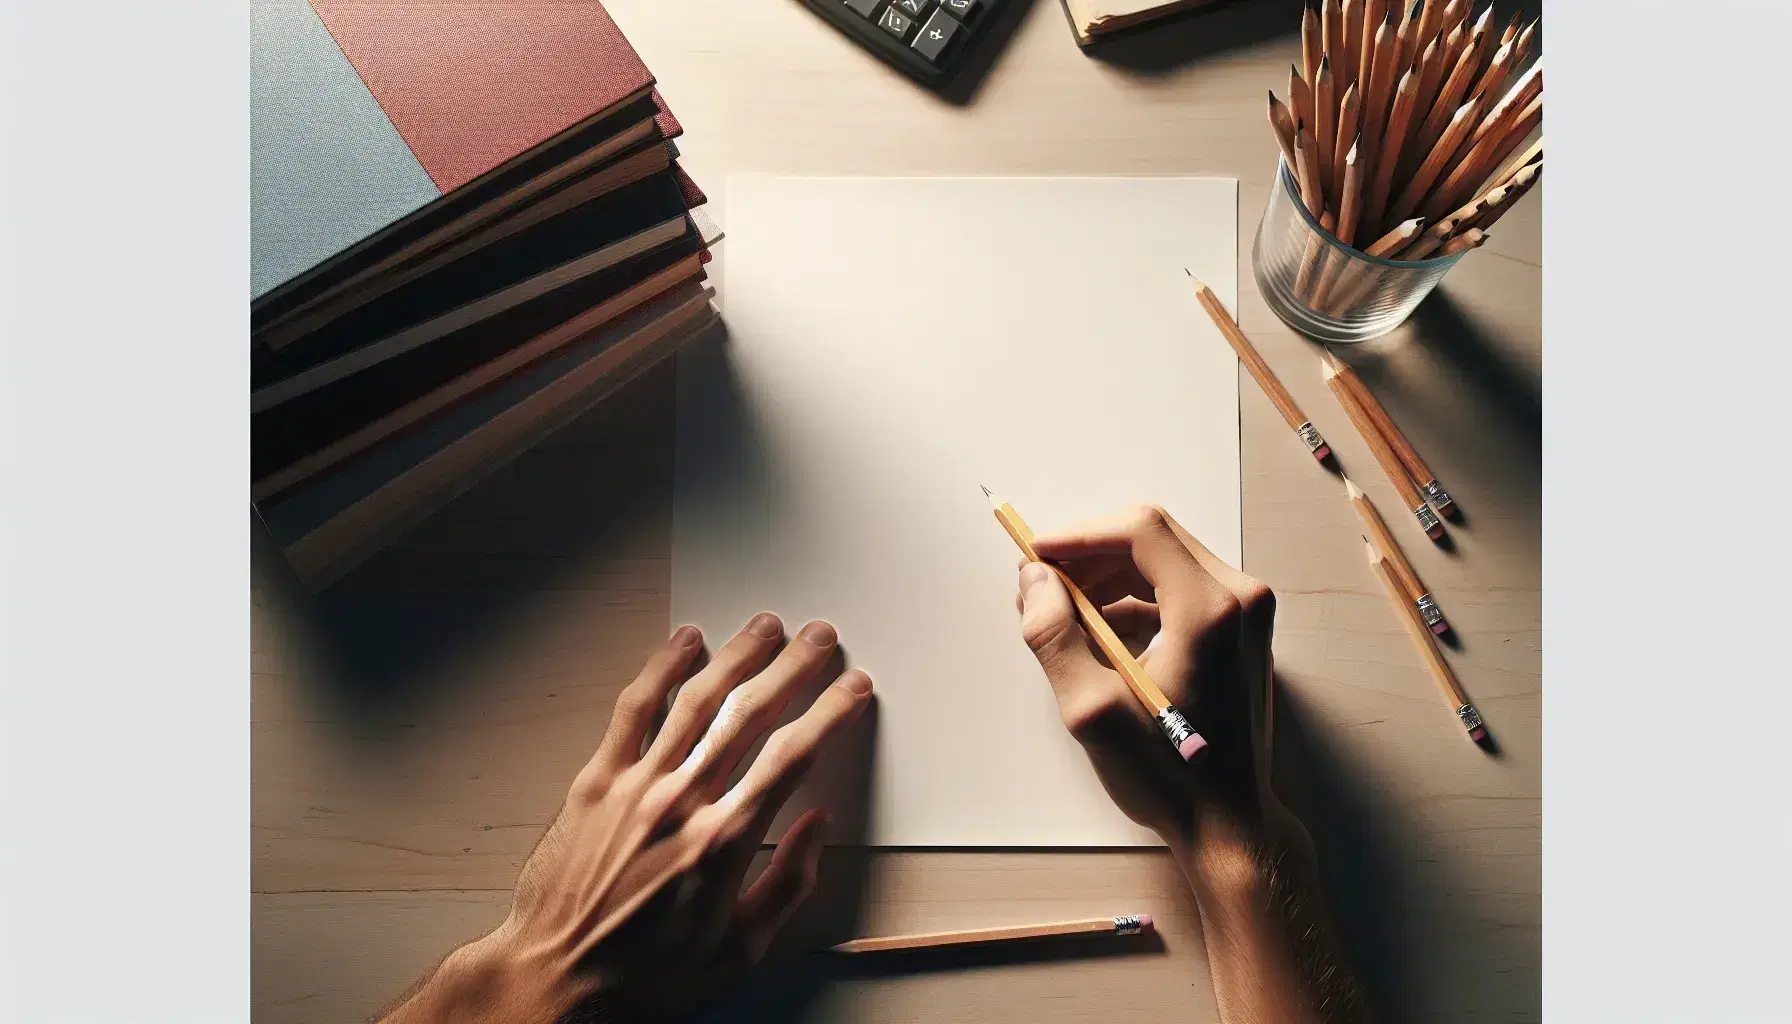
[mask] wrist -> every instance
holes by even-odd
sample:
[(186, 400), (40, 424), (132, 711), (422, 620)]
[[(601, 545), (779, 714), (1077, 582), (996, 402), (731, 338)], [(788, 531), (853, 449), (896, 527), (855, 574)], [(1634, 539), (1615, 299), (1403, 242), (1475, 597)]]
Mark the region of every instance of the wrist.
[(385, 1024), (422, 1024), (551, 1024), (577, 1004), (581, 994), (568, 984), (569, 972), (552, 964), (536, 962), (501, 929), (454, 950), (411, 997), (385, 1019)]

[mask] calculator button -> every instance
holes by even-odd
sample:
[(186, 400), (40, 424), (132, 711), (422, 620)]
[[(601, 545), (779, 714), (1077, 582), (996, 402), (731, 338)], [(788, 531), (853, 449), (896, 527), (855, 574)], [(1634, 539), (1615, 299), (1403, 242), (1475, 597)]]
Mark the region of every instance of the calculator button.
[(872, 18), (882, 0), (845, 0), (845, 5), (861, 16), (868, 19)]
[(960, 24), (942, 10), (935, 10), (917, 36), (912, 47), (929, 61), (938, 62), (942, 54), (961, 30)]
[(934, 0), (897, 0), (894, 6), (903, 13), (918, 21), (925, 17)]
[(967, 23), (977, 18), (989, 4), (989, 0), (941, 0), (942, 8), (950, 13), (960, 21)]
[(914, 20), (903, 13), (895, 7), (887, 8), (878, 22), (879, 27), (899, 39), (905, 39), (914, 24)]

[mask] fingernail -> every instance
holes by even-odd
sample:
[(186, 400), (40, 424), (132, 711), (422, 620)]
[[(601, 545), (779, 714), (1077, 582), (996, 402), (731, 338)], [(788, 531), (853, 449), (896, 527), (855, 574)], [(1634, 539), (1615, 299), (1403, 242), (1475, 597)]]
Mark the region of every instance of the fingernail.
[(697, 628), (691, 625), (683, 625), (676, 630), (670, 639), (675, 648), (684, 649), (695, 646), (701, 641), (701, 633)]
[(871, 679), (862, 672), (849, 673), (841, 682), (848, 691), (859, 697), (868, 696), (872, 691), (873, 687)]
[(809, 622), (798, 635), (803, 639), (814, 646), (821, 648), (833, 647), (837, 641), (837, 633), (830, 623), (820, 620)]
[(747, 625), (747, 631), (756, 636), (769, 639), (778, 637), (782, 629), (782, 622), (774, 613), (762, 612), (755, 616)]
[(1020, 584), (1023, 594), (1044, 583), (1051, 576), (1051, 571), (1042, 563), (1034, 561), (1023, 567), (1020, 574)]

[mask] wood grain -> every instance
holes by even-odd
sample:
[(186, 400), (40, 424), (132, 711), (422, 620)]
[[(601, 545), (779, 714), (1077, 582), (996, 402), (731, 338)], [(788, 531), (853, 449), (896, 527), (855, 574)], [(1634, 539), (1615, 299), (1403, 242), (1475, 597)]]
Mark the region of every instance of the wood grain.
[[(363, 1019), (456, 944), (501, 920), (515, 872), (601, 734), (613, 697), (668, 629), (671, 377), (656, 371), (449, 505), (313, 606), (290, 596), (274, 563), (257, 566), (253, 614), (253, 1012), (258, 1024)], [(1245, 568), (1278, 592), (1279, 779), (1314, 831), (1334, 903), (1383, 1002), (1405, 1020), (1540, 1020), (1540, 200), (1538, 188), (1501, 220), (1498, 237), (1465, 258), (1407, 327), (1352, 351), (1350, 360), (1471, 514), (1449, 551), (1412, 543), (1407, 553), (1464, 641), (1449, 659), (1504, 749), (1492, 760), (1465, 744), (1361, 553), (1361, 525), (1337, 481), (1312, 462), (1266, 396), (1239, 372)], [(1313, 369), (1315, 348), (1271, 315), (1247, 271), (1256, 222), (1269, 197), (1278, 145), (1263, 121), (1264, 94), (1298, 58), (1298, 26), (1285, 4), (1229, 4), (1081, 53), (1056, 3), (1033, 3), (970, 105), (945, 102), (915, 88), (794, 3), (608, 0), (689, 132), (679, 145), (726, 227), (726, 175), (733, 171), (910, 174), (1216, 174), (1240, 179), (1240, 325), (1380, 506), (1396, 501)], [(938, 960), (907, 969), (832, 975), (787, 956), (719, 1020), (1075, 1024), (1126, 1014), (1197, 1023), (1217, 1020), (1192, 902), (1164, 853), (867, 851), (845, 848), (824, 857), (823, 889), (792, 925), (786, 952), (870, 934), (1133, 912), (1153, 913), (1162, 945)]]

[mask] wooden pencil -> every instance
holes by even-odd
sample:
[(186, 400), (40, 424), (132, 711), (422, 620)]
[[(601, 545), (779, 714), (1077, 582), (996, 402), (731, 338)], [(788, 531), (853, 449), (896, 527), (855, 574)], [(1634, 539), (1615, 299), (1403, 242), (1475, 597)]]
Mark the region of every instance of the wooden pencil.
[(1398, 67), (1409, 67), (1418, 55), (1425, 41), (1419, 37), (1420, 24), (1423, 20), (1424, 0), (1413, 0), (1408, 6), (1396, 32), (1397, 48), (1394, 61)]
[(1361, 56), (1364, 46), (1365, 0), (1344, 0), (1342, 7), (1344, 23), (1344, 51), (1340, 60), (1335, 66), (1340, 76), (1340, 86), (1346, 88), (1357, 83), (1360, 76)]
[(1260, 387), (1288, 424), (1302, 440), (1316, 460), (1323, 461), (1331, 455), (1331, 449), (1239, 327), (1210, 288), (1190, 273), (1190, 278), (1201, 305)]
[(1319, 12), (1310, 5), (1303, 7), (1301, 27), (1301, 74), (1309, 84), (1315, 80), (1319, 64), (1325, 48)]
[(1542, 123), (1542, 96), (1537, 96), (1515, 121), (1500, 131), (1490, 132), (1478, 143), (1471, 146), (1466, 154), (1459, 159), (1454, 168), (1436, 187), (1431, 197), (1427, 199), (1421, 211), (1429, 216), (1434, 216), (1462, 201), (1482, 186), (1498, 166), (1510, 157)]
[[(1440, 38), (1431, 41), (1422, 53), (1417, 65), (1419, 72), (1419, 86), (1417, 92), (1417, 109), (1428, 113), (1434, 103), (1449, 68), (1444, 59), (1444, 41)], [(1424, 122), (1422, 114), (1413, 128)]]
[(1154, 924), (1151, 914), (1137, 914), (1111, 917), (1024, 925), (930, 932), (857, 939), (831, 947), (830, 952), (847, 955), (917, 950), (952, 946), (1082, 935), (1130, 936), (1152, 931)]
[(1543, 164), (1537, 163), (1523, 167), (1507, 182), (1489, 191), (1503, 193), (1496, 198), (1491, 198), (1480, 209), (1470, 226), (1485, 231), (1498, 221), (1540, 178)]
[(1389, 209), (1388, 218), (1398, 220), (1418, 213), (1421, 200), (1428, 195), (1436, 181), (1474, 125), (1482, 106), (1480, 97), (1469, 100), (1459, 108), (1442, 134)]
[(1349, 150), (1356, 143), (1359, 132), (1360, 95), (1354, 83), (1346, 91), (1340, 104), (1333, 153), (1333, 180), (1342, 182), (1344, 174), (1344, 161)]
[(1356, 78), (1366, 114), (1371, 96), (1370, 88), (1372, 67), (1376, 57), (1376, 40), (1380, 29), (1387, 19), (1388, 0), (1364, 0), (1358, 52)]
[(1486, 135), (1500, 130), (1509, 125), (1526, 106), (1541, 93), (1541, 61), (1534, 64), (1509, 86), (1505, 94), (1495, 103), (1471, 137), (1470, 146), (1479, 144)]
[(1510, 43), (1502, 43), (1495, 52), (1492, 60), (1482, 72), (1471, 90), (1471, 95), (1499, 95), (1516, 63), (1514, 45)]
[(1366, 530), (1365, 537), (1389, 563), (1407, 599), (1412, 602), (1427, 628), (1435, 635), (1445, 635), (1450, 629), (1448, 621), (1397, 543), (1387, 525), (1367, 495), (1346, 476), (1345, 481), (1348, 498), (1362, 521)]
[(1453, 499), (1439, 484), (1435, 475), (1424, 462), (1414, 447), (1378, 400), (1351, 367), (1327, 350), (1323, 356), (1334, 373), (1334, 381), (1340, 382), (1352, 395), (1399, 460), (1428, 503), (1441, 515), (1448, 516), (1456, 509)]
[(1457, 222), (1447, 218), (1436, 222), (1419, 237), (1412, 242), (1397, 258), (1403, 261), (1420, 261), (1428, 258), (1452, 236), (1457, 226)]
[[(1476, 37), (1450, 66), (1450, 70), (1432, 106), (1415, 133), (1416, 145), (1409, 150), (1400, 170), (1400, 175), (1403, 180), (1416, 176), (1418, 168), (1439, 140), (1451, 128), (1475, 76), (1474, 57), (1482, 37)], [(1446, 159), (1454, 153), (1444, 153)], [(1484, 106), (1477, 109), (1477, 117)]]
[(1009, 534), (1028, 560), (1045, 564), (1056, 573), (1067, 589), (1087, 631), (1110, 664), (1152, 716), (1167, 739), (1185, 761), (1192, 761), (1206, 749), (1207, 741), (1191, 725), (1185, 715), (1171, 703), (1143, 666), (1135, 659), (1102, 616), (1099, 610), (1064, 570), (1040, 558), (1032, 547), (1033, 532), (1011, 505), (995, 497), (987, 487), (982, 487), (998, 521)]
[(1541, 163), (1543, 154), (1543, 139), (1540, 135), (1536, 141), (1518, 156), (1509, 161), (1494, 174), (1491, 180), (1495, 182), (1507, 182), (1526, 166)]
[(1339, 182), (1333, 179), (1333, 154), (1337, 139), (1338, 98), (1335, 92), (1330, 54), (1322, 56), (1318, 73), (1313, 82), (1315, 113), (1313, 134), (1317, 155), (1316, 169), (1319, 177), (1323, 211), (1315, 211), (1326, 229), (1331, 231), (1336, 217)]
[[(1337, 70), (1338, 65), (1344, 58), (1346, 51), (1345, 21), (1340, 0), (1321, 0), (1321, 32), (1324, 50), (1329, 57), (1334, 70), (1334, 77), (1343, 77), (1342, 72)], [(1338, 85), (1338, 93), (1341, 94), (1344, 86)]]
[(1297, 126), (1303, 126), (1310, 128), (1314, 124), (1313, 97), (1309, 80), (1303, 78), (1297, 69), (1291, 65), (1289, 87), (1289, 105)]
[(1317, 168), (1318, 158), (1312, 136), (1302, 124), (1297, 121), (1295, 143), (1297, 181), (1300, 187), (1301, 198), (1308, 211), (1316, 220), (1322, 218), (1324, 207), (1324, 197)]
[(1295, 120), (1287, 105), (1277, 98), (1272, 89), (1268, 91), (1268, 118), (1282, 152), (1287, 167), (1292, 173), (1296, 166), (1295, 143)]
[(1379, 159), (1365, 197), (1363, 216), (1367, 230), (1378, 230), (1383, 226), (1397, 168), (1409, 135), (1417, 100), (1417, 85), (1413, 72), (1409, 70), (1402, 77), (1396, 89), (1394, 101), (1383, 136)]
[(1326, 382), (1403, 502), (1405, 502), (1425, 534), (1435, 542), (1444, 536), (1443, 524), (1414, 486), (1403, 465), (1350, 391), (1336, 379), (1336, 372), (1330, 360), (1322, 359)]
[[(1421, 45), (1439, 34), (1449, 5), (1443, 0), (1427, 0), (1423, 4), (1417, 29), (1418, 40)], [(1447, 28), (1442, 29), (1447, 32)]]
[[(1360, 140), (1353, 140), (1346, 155), (1344, 172), (1341, 176), (1339, 210), (1335, 235), (1346, 246), (1353, 246), (1361, 205), (1362, 184), (1359, 163)], [(1330, 260), (1313, 293), (1313, 309), (1328, 309), (1340, 286), (1348, 283), (1351, 262), (1340, 256)]]
[(1487, 735), (1484, 723), (1478, 711), (1470, 701), (1437, 646), (1435, 639), (1423, 624), (1416, 611), (1404, 598), (1388, 560), (1380, 556), (1372, 544), (1364, 543), (1367, 557), (1410, 637), (1457, 718), (1471, 739), (1477, 743), (1485, 742)]
[(1380, 258), (1391, 259), (1423, 231), (1425, 221), (1421, 218), (1412, 218), (1397, 225), (1364, 250), (1367, 254)]
[(1454, 236), (1444, 243), (1442, 247), (1436, 253), (1437, 258), (1448, 257), (1467, 250), (1480, 247), (1490, 236), (1480, 228), (1470, 228), (1460, 234)]
[(1396, 83), (1395, 60), (1397, 53), (1396, 28), (1391, 11), (1376, 31), (1370, 59), (1369, 86), (1363, 93), (1359, 118), (1362, 136), (1369, 140), (1371, 148), (1363, 156), (1363, 165), (1373, 179), (1373, 173), (1380, 163), (1379, 147), (1384, 135), (1390, 100)]

